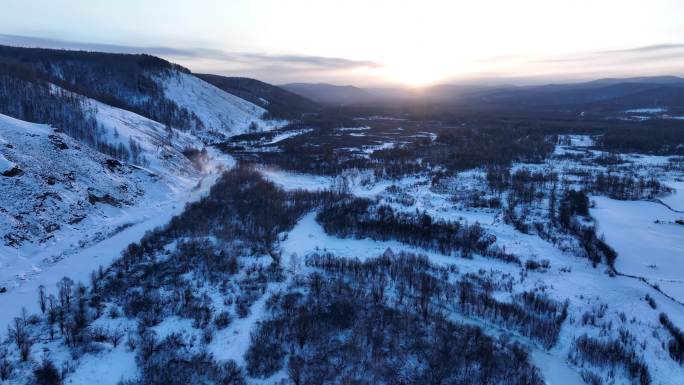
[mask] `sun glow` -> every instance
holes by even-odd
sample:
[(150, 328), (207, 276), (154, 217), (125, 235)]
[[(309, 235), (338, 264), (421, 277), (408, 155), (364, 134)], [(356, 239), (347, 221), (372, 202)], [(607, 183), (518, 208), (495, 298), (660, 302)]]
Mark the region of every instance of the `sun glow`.
[[(199, 72), (251, 77), (277, 84), (296, 82), (324, 82), (374, 87), (388, 83), (421, 86), (463, 79), (556, 77), (565, 79), (607, 76), (617, 74), (682, 73), (681, 42), (684, 31), (682, 20), (684, 2), (679, 0), (654, 0), (645, 8), (643, 0), (482, 0), (478, 1), (452, 0), (346, 0), (343, 7), (336, 0), (202, 0), (203, 6), (180, 0), (120, 0), (116, 2), (72, 0), (66, 2), (78, 4), (79, 13), (54, 0), (5, 0), (0, 15), (0, 42), (23, 36), (79, 42), (84, 35), (92, 46), (80, 46), (88, 50), (119, 49), (141, 51), (161, 56)], [(612, 15), (620, 9), (620, 18), (611, 18), (608, 29), (606, 15)], [(67, 48), (56, 41), (55, 47)], [(165, 17), (157, 17), (161, 8)]]
[(388, 77), (390, 81), (397, 82), (407, 86), (427, 86), (439, 80), (439, 77), (434, 76), (434, 74), (421, 67), (415, 67), (403, 66), (400, 68), (394, 69), (389, 71), (390, 73)]
[(427, 62), (423, 60), (405, 59), (396, 64), (387, 65), (385, 69), (385, 77), (391, 82), (401, 83), (401, 84), (414, 87), (431, 85), (445, 79), (448, 75), (448, 71), (433, 62)]

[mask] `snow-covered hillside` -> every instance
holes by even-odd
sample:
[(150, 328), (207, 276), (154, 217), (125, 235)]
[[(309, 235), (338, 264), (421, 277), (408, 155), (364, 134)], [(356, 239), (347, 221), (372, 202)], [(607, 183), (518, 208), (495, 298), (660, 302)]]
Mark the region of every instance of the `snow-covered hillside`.
[(57, 281), (66, 275), (83, 282), (99, 266), (108, 266), (129, 243), (139, 240), (146, 232), (164, 224), (182, 211), (185, 203), (200, 198), (210, 188), (223, 167), (232, 165), (232, 158), (209, 149), (204, 170), (200, 171), (176, 149), (199, 141), (186, 134), (176, 133), (171, 146), (164, 144), (160, 124), (123, 110), (92, 102), (92, 109), (107, 130), (116, 127), (119, 136), (112, 136), (112, 140), (131, 138), (139, 144), (149, 162), (146, 168), (121, 162), (103, 154), (46, 125), (35, 124), (0, 115), (0, 158), (7, 171), (0, 176), (0, 306), (4, 311), (0, 316), (0, 327), (4, 328), (23, 307), (32, 311), (36, 310), (35, 293), (39, 286), (54, 288)]
[(251, 131), (272, 129), (284, 125), (285, 121), (271, 120), (266, 120), (262, 118), (267, 111), (263, 108), (223, 91), (212, 85), (192, 75), (176, 71), (169, 75), (157, 79), (163, 86), (165, 97), (194, 114), (203, 122), (205, 131), (198, 131), (197, 135), (209, 140), (218, 140)]
[(103, 154), (46, 125), (35, 124), (0, 115), (0, 157), (5, 170), (0, 177), (0, 193), (3, 197), (0, 206), (0, 287), (9, 290), (45, 270), (76, 250), (110, 237), (131, 226), (153, 217), (164, 211), (165, 203), (172, 205), (199, 181), (201, 174), (179, 151), (169, 146), (155, 147), (155, 124), (128, 112), (98, 105), (98, 116), (109, 118), (103, 124), (118, 127), (119, 138), (132, 137), (141, 145), (150, 164), (148, 169), (124, 163)]
[(193, 148), (198, 150), (204, 147), (203, 143), (195, 136), (161, 124), (134, 113), (107, 105), (87, 98), (83, 103), (84, 110), (96, 119), (104, 131), (100, 140), (104, 141), (113, 147), (122, 147), (135, 156), (129, 161), (138, 166), (143, 167), (159, 175), (163, 175), (170, 184), (175, 184), (175, 179), (179, 176), (196, 176), (198, 170), (182, 152), (185, 150)]
[(91, 140), (72, 137), (50, 125), (31, 123), (0, 114), (0, 193), (3, 197), (0, 206), (0, 284), (2, 307), (8, 309), (7, 318), (0, 318), (4, 326), (27, 303), (39, 285), (51, 287), (64, 275), (86, 278), (89, 272), (101, 265), (107, 266), (128, 243), (138, 240), (145, 232), (163, 224), (181, 211), (185, 202), (197, 198), (207, 191), (223, 167), (232, 164), (232, 158), (205, 147), (205, 141), (220, 140), (256, 127), (260, 130), (272, 128), (284, 122), (262, 121), (263, 109), (218, 89), (191, 75), (171, 70), (172, 75), (164, 78), (162, 88), (169, 99), (201, 120), (205, 126), (191, 132), (160, 123), (133, 112), (106, 104), (51, 84), (48, 91), (58, 100), (77, 100), (86, 118), (96, 121)]
[(0, 115), (0, 134), (4, 143), (0, 149), (3, 158), (15, 165), (16, 172), (11, 176), (0, 177), (0, 189), (3, 195), (1, 230), (4, 245), (18, 245), (27, 241), (38, 242), (47, 240), (57, 230), (65, 226), (76, 225), (93, 211), (105, 212), (107, 207), (117, 207), (133, 204), (145, 193), (146, 187), (157, 183), (157, 178), (147, 172), (127, 166), (85, 146), (45, 125), (33, 124)]

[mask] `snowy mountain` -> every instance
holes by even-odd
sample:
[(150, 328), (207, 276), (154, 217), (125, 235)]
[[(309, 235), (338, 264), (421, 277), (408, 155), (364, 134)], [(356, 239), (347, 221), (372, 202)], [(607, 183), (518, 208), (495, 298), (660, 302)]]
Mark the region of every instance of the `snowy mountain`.
[[(152, 56), (0, 46), (0, 75), (3, 79), (0, 84), (0, 113), (31, 121), (38, 115), (34, 112), (28, 114), (16, 105), (18, 101), (31, 106), (33, 111), (48, 108), (54, 111), (60, 110), (49, 100), (44, 101), (49, 107), (33, 106), (38, 100), (37, 96), (46, 93), (37, 86), (50, 87), (56, 86), (73, 94), (132, 112), (181, 131), (190, 132), (206, 141), (221, 141), (230, 136), (250, 131), (260, 131), (284, 125), (285, 121), (270, 120), (264, 119), (265, 109), (217, 88), (193, 75), (185, 68)], [(40, 122), (55, 124), (64, 123), (49, 114), (42, 114), (49, 120)], [(21, 90), (28, 87), (32, 90), (33, 95)], [(69, 100), (62, 98), (61, 103), (68, 105)], [(12, 93), (16, 97), (3, 99)]]
[[(0, 47), (0, 98), (0, 230), (0, 290), (2, 307), (18, 309), (26, 305), (26, 295), (40, 285), (52, 286), (64, 275), (74, 276), (110, 263), (125, 245), (138, 239), (147, 231), (163, 224), (182, 210), (184, 204), (202, 196), (223, 167), (232, 163), (232, 158), (207, 147), (207, 142), (219, 141), (251, 129), (265, 130), (286, 123), (262, 120), (265, 110), (200, 80), (181, 67), (146, 55), (122, 55), (81, 52)], [(5, 325), (11, 318), (9, 311), (1, 321)]]
[(347, 105), (358, 104), (378, 100), (378, 95), (375, 95), (373, 92), (353, 86), (341, 86), (323, 83), (312, 84), (306, 83), (293, 83), (280, 86), (288, 91), (323, 105), (335, 106), (340, 105)]
[[(134, 207), (154, 191), (166, 191), (162, 196), (186, 191), (216, 164), (205, 147), (209, 142), (222, 141), (233, 135), (275, 128), (288, 122), (262, 119), (267, 110), (221, 90), (191, 74), (184, 68), (151, 56), (9, 47), (0, 46), (0, 112), (3, 116), (6, 142), (0, 162), (0, 170), (6, 184), (10, 178), (23, 189), (24, 197), (54, 193), (56, 202), (69, 202), (55, 205), (49, 215), (19, 208), (34, 203), (29, 199), (17, 199), (12, 201), (17, 207), (5, 208), (2, 214), (8, 216), (2, 229), (6, 245), (18, 246), (26, 241), (43, 243), (57, 229), (90, 216), (92, 209), (82, 201), (104, 199), (116, 206)], [(63, 191), (53, 187), (65, 175), (81, 175), (76, 181), (69, 180), (70, 189)], [(22, 136), (19, 126), (44, 134), (36, 136)], [(64, 143), (65, 151), (56, 152), (50, 140)], [(37, 169), (37, 165), (50, 165), (51, 169)], [(103, 172), (99, 171), (105, 163), (112, 165)], [(41, 204), (41, 208), (46, 211), (49, 204)], [(10, 195), (18, 193), (20, 189), (15, 188)], [(47, 188), (40, 180), (49, 181)], [(50, 162), (53, 157), (60, 162)]]
[(267, 109), (270, 116), (277, 118), (288, 119), (297, 119), (306, 114), (314, 113), (320, 110), (321, 106), (310, 100), (277, 86), (272, 85), (255, 79), (239, 77), (230, 77), (208, 74), (194, 74), (206, 81), (227, 92)]

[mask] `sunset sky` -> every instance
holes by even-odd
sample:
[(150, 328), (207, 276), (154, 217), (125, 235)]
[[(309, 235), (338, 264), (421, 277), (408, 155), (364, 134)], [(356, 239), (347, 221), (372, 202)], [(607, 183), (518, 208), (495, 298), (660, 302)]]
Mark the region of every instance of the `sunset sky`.
[(584, 0), (451, 1), (297, 0), (185, 0), (3, 0), (0, 15), (0, 44), (53, 47), (126, 52), (148, 52), (187, 66), (193, 71), (253, 77), (278, 84), (290, 82), (324, 82), (373, 86), (394, 84), (415, 85), (480, 80), (496, 82), (527, 83), (581, 80), (607, 76), (684, 75), (684, 1)]

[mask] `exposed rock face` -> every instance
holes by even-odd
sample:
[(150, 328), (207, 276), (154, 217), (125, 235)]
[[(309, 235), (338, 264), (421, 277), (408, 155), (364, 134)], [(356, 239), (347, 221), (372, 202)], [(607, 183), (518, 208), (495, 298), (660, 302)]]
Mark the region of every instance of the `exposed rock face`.
[(24, 172), (17, 166), (16, 166), (11, 169), (2, 173), (1, 175), (5, 177), (14, 177), (21, 176)]

